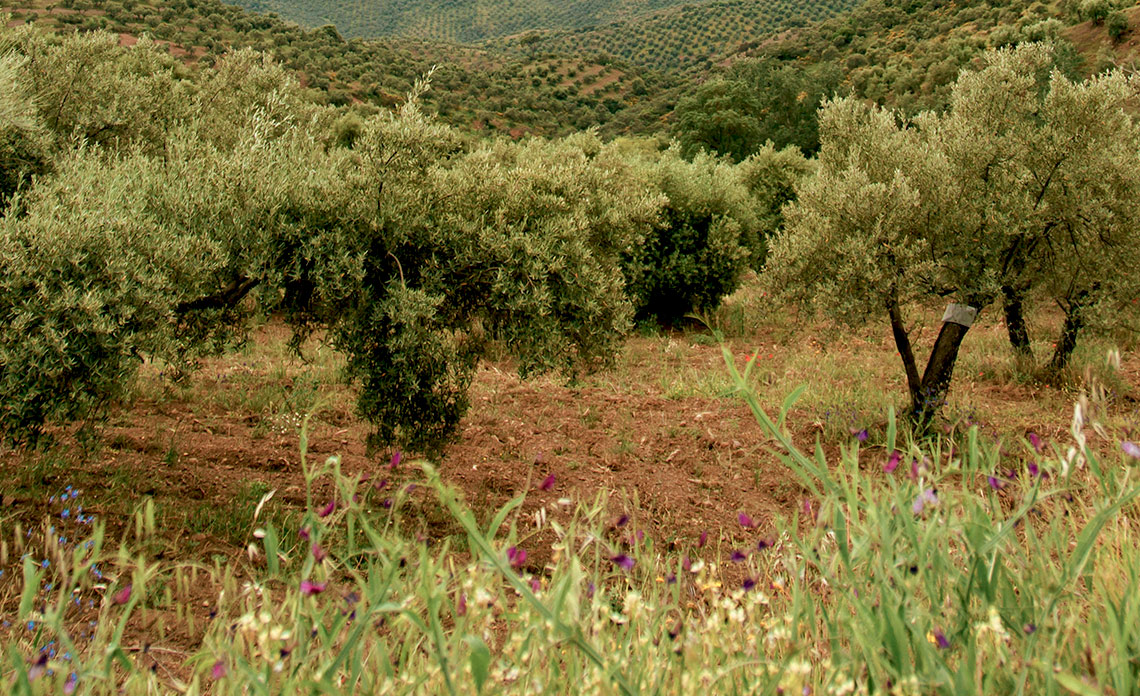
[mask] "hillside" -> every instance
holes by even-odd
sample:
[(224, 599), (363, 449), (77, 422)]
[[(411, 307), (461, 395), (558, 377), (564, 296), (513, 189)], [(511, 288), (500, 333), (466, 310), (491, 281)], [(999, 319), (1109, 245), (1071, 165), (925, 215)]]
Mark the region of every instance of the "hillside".
[(909, 0), (870, 0), (849, 12), (816, 25), (796, 29), (775, 40), (746, 47), (725, 61), (727, 67), (757, 59), (801, 67), (828, 64), (842, 73), (839, 90), (865, 97), (877, 103), (910, 111), (944, 108), (950, 87), (960, 70), (970, 67), (975, 57), (987, 48), (1009, 46), (1019, 42), (1050, 40), (1057, 44), (1057, 67), (1071, 75), (1087, 75), (1113, 64), (1126, 65), (1136, 57), (1136, 27), (1140, 19), (1140, 7), (1120, 12), (1128, 27), (1114, 40), (1101, 22), (1088, 21), (1080, 9), (1068, 4), (1051, 7), (1033, 0), (963, 0), (956, 2)]
[(190, 65), (209, 63), (228, 50), (249, 47), (265, 52), (297, 73), (302, 83), (312, 89), (312, 98), (337, 105), (389, 106), (400, 102), (416, 79), (435, 66), (432, 88), (424, 102), (446, 122), (479, 133), (560, 135), (594, 126), (612, 134), (657, 130), (660, 116), (667, 111), (669, 85), (659, 76), (620, 61), (524, 54), (452, 44), (405, 39), (345, 40), (330, 26), (309, 30), (275, 15), (259, 15), (215, 0), (156, 0), (126, 4), (110, 0), (70, 0), (64, 5), (42, 0), (16, 0), (6, 5), (11, 25), (29, 23), (51, 32), (106, 30), (120, 35), (120, 42), (127, 46), (146, 33)]
[(817, 3), (805, 3), (800, 0), (775, 0), (771, 3), (752, 0), (727, 0), (715, 2), (694, 3), (659, 11), (649, 15), (588, 29), (509, 38), (506, 43), (517, 47), (526, 41), (555, 52), (589, 55), (602, 53), (618, 57), (636, 65), (662, 71), (703, 69), (748, 45), (758, 43), (779, 32), (831, 18), (858, 6), (860, 0), (829, 0)]
[(568, 3), (549, 0), (502, 0), (492, 3), (469, 0), (333, 0), (316, 4), (303, 0), (238, 0), (243, 7), (255, 12), (275, 12), (308, 26), (334, 24), (345, 36), (360, 37), (396, 36), (469, 43), (518, 33), (534, 29), (582, 29), (615, 22), (681, 4), (685, 0), (582, 0)]

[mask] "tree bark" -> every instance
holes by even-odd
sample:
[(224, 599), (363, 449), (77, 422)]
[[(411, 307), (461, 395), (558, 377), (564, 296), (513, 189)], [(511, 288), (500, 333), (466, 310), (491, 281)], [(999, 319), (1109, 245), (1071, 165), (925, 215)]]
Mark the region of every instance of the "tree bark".
[(951, 381), (954, 368), (962, 342), (970, 327), (946, 320), (943, 325), (933, 347), (922, 378), (917, 399), (912, 401), (910, 417), (917, 425), (927, 426), (944, 403)]
[(1065, 308), (1065, 318), (1060, 335), (1051, 359), (1046, 369), (1046, 373), (1051, 376), (1056, 376), (1067, 368), (1078, 339), (1079, 332), (1084, 327), (1083, 310), (1084, 295)]
[(1005, 321), (1011, 346), (1019, 359), (1023, 358), (1033, 362), (1033, 353), (1027, 327), (1024, 316), (1022, 292), (1008, 285), (1002, 288)]
[(887, 304), (894, 340), (905, 369), (912, 405), (919, 401), (921, 393), (921, 381), (918, 374), (916, 362), (909, 336), (901, 317), (901, 312), (896, 299), (892, 297)]
[(176, 305), (175, 311), (180, 314), (192, 311), (207, 309), (224, 309), (235, 306), (240, 301), (261, 282), (259, 278), (250, 278), (243, 275), (236, 278), (218, 292), (201, 298)]

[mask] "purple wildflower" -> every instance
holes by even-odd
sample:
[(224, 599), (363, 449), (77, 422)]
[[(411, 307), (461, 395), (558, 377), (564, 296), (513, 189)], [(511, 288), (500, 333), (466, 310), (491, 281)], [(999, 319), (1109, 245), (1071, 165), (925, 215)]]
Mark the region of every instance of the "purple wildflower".
[(512, 568), (519, 568), (524, 564), (527, 558), (527, 553), (524, 549), (512, 546), (507, 549), (507, 559)]
[(1029, 440), (1033, 448), (1037, 453), (1041, 453), (1043, 450), (1043, 443), (1040, 437), (1034, 432), (1031, 431), (1027, 433), (1027, 437)]
[(1130, 441), (1125, 441), (1121, 443), (1122, 450), (1129, 456), (1136, 459), (1140, 459), (1140, 446)]
[(390, 461), (389, 468), (394, 469), (398, 466), (402, 459), (402, 453), (398, 450), (393, 453)]
[(131, 597), (132, 589), (132, 584), (127, 584), (113, 596), (113, 601), (115, 604), (122, 605), (127, 603)]
[(996, 477), (991, 475), (987, 477), (987, 481), (990, 487), (994, 490), (1000, 490), (1005, 487), (1005, 483), (1001, 480)]
[(869, 435), (868, 431), (864, 428), (853, 434), (859, 442), (864, 442), (868, 439)]
[(587, 597), (592, 599), (595, 594), (596, 588), (595, 583), (591, 581), (587, 586)]
[(1028, 470), (1031, 476), (1036, 477), (1034, 478), (1040, 477), (1041, 473), (1038, 464), (1031, 462), (1028, 465)]
[(536, 593), (541, 590), (541, 583), (539, 579), (532, 577), (530, 581), (530, 585), (532, 592)]
[(324, 560), (327, 556), (327, 554), (321, 546), (314, 542), (311, 546), (311, 552), (313, 556), (315, 561), (319, 563)]
[(634, 559), (624, 554), (620, 554), (612, 557), (610, 560), (616, 565), (626, 571), (631, 571), (635, 564)]
[(556, 480), (556, 476), (552, 473), (543, 480), (539, 487), (542, 491), (548, 491), (552, 490), (555, 484)]
[(889, 473), (893, 473), (897, 468), (901, 460), (901, 452), (894, 450), (883, 467), (884, 472)]
[(939, 649), (946, 649), (950, 647), (950, 642), (941, 629), (935, 628), (933, 633), (936, 643)]
[(63, 693), (65, 696), (69, 696), (75, 692), (77, 687), (78, 679), (77, 673), (71, 672), (63, 687)]
[(621, 528), (628, 524), (629, 520), (628, 514), (622, 514), (615, 523), (615, 527)]
[(214, 664), (211, 671), (211, 678), (216, 681), (226, 676), (228, 670), (223, 659), (219, 659)]
[(912, 506), (913, 513), (917, 515), (922, 513), (925, 507), (930, 506), (936, 506), (938, 503), (937, 495), (933, 489), (925, 489), (917, 496)]
[(675, 573), (671, 573), (666, 576), (665, 580), (667, 584), (671, 585), (676, 583), (677, 577)]
[(698, 541), (697, 548), (703, 548), (707, 544), (708, 536), (708, 531), (703, 531), (700, 535)]
[(324, 518), (330, 515), (335, 511), (337, 506), (335, 497), (329, 501), (329, 502), (322, 510), (317, 513), (320, 518)]
[(742, 587), (745, 592), (750, 591), (756, 587), (757, 581), (753, 578), (748, 577), (742, 582)]
[(762, 551), (767, 549), (773, 547), (775, 543), (774, 539), (768, 538), (759, 540), (756, 547), (758, 551)]
[(1031, 623), (1027, 623), (1023, 626), (1023, 630), (1026, 635), (1032, 634), (1036, 632), (1037, 628), (1035, 624), (1030, 622)]
[(327, 588), (327, 582), (323, 583), (314, 583), (308, 580), (303, 580), (300, 584), (300, 590), (303, 595), (309, 596), (321, 593)]
[(382, 479), (374, 484), (375, 489), (379, 491), (387, 487), (388, 483), (388, 479)]
[(44, 652), (32, 665), (28, 670), (27, 675), (29, 681), (34, 681), (44, 675), (47, 669), (48, 655)]
[(730, 557), (730, 561), (739, 563), (747, 559), (747, 555), (739, 550), (734, 550)]
[(465, 593), (461, 593), (457, 603), (456, 612), (458, 616), (465, 616), (467, 612), (467, 596)]
[(745, 513), (742, 512), (738, 514), (738, 521), (741, 526), (745, 528), (751, 528), (756, 526), (755, 523), (751, 517)]

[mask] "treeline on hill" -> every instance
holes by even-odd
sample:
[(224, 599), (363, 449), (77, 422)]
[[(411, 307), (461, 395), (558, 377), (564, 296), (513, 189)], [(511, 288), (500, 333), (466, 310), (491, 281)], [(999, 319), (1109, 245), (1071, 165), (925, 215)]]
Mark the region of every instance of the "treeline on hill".
[(354, 105), (365, 114), (400, 103), (417, 78), (434, 66), (433, 90), (423, 96), (425, 109), (437, 113), (445, 123), (470, 130), (522, 134), (562, 135), (596, 126), (609, 134), (657, 131), (659, 118), (666, 113), (673, 85), (660, 76), (608, 56), (513, 53), (438, 43), (428, 44), (406, 39), (346, 40), (331, 25), (308, 30), (273, 15), (254, 14), (216, 0), (63, 0), (49, 9), (34, 0), (18, 0), (5, 6), (14, 23), (27, 23), (59, 33), (105, 30), (122, 35), (124, 45), (146, 35), (188, 64), (209, 65), (230, 50), (249, 48), (271, 55), (281, 65), (296, 72), (304, 85), (314, 91), (312, 98), (337, 106)]
[(288, 71), (252, 50), (230, 53), (209, 68), (191, 71), (147, 39), (124, 49), (113, 35), (97, 32), (55, 37), (23, 27), (0, 34), (0, 165), (6, 211), (0, 225), (0, 431), (5, 441), (32, 442), (49, 424), (96, 417), (123, 394), (139, 365), (150, 358), (184, 365), (225, 346), (242, 327), (255, 297), (259, 311), (280, 313), (302, 336), (319, 329), (347, 358), (347, 377), (359, 385), (359, 413), (374, 424), (377, 440), (423, 449), (446, 442), (467, 406), (466, 391), (479, 358), (492, 338), (517, 358), (521, 372), (591, 370), (610, 362), (635, 316), (673, 321), (689, 310), (709, 309), (736, 286), (744, 270), (763, 263), (765, 244), (795, 181), (809, 170), (801, 155), (768, 149), (738, 166), (705, 154), (690, 160), (643, 142), (604, 144), (594, 134), (518, 142), (474, 142), (419, 110), (420, 84), (403, 107), (364, 117), (312, 101)]

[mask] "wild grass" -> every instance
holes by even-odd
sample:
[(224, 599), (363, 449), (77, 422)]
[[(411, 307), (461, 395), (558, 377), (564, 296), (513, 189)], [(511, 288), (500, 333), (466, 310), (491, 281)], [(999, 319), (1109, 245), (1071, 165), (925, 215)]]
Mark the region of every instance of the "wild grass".
[[(732, 549), (694, 539), (687, 548), (667, 548), (630, 530), (626, 542), (606, 536), (606, 499), (559, 501), (575, 510), (568, 523), (537, 513), (521, 518), (518, 497), (486, 519), (477, 516), (427, 463), (411, 481), (426, 487), (459, 534), (430, 546), (400, 523), (410, 491), (404, 480), (394, 496), (387, 482), (396, 469), (381, 466), (370, 478), (343, 476), (337, 457), (310, 463), (302, 440), (307, 504), (297, 518), (274, 519), (277, 502), (266, 491), (253, 507), (248, 564), (180, 563), (136, 552), (158, 533), (153, 505), (141, 505), (126, 536), (112, 544), (99, 520), (76, 521), (77, 490), (54, 504), (68, 506), (38, 530), (9, 530), (0, 549), (3, 665), (0, 676), (15, 694), (78, 693), (657, 693), (1126, 694), (1140, 689), (1140, 598), (1132, 590), (1139, 578), (1137, 449), (1100, 421), (1102, 391), (1093, 390), (1080, 401), (1066, 440), (993, 439), (974, 426), (953, 439), (910, 441), (889, 415), (879, 448), (854, 440), (832, 457), (792, 442), (787, 422), (799, 390), (770, 416), (755, 386), (755, 361), (741, 374), (726, 350), (732, 385), (748, 405), (783, 465), (811, 491), (798, 512), (763, 530), (741, 514), (750, 542)], [(552, 539), (549, 563), (531, 563), (539, 538)], [(314, 483), (332, 479), (336, 497), (315, 500)], [(191, 636), (181, 654), (171, 646), (177, 633)]]

